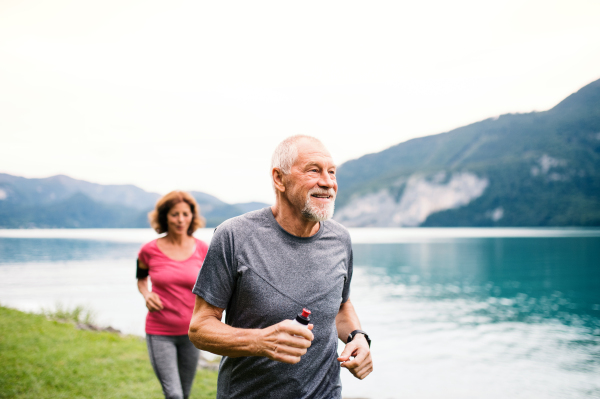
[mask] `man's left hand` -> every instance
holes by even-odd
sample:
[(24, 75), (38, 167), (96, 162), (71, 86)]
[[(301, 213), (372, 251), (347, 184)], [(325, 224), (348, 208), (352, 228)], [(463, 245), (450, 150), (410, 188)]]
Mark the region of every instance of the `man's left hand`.
[[(365, 338), (362, 334), (357, 334), (355, 338), (351, 342), (347, 344), (341, 355), (336, 359), (342, 363), (341, 366), (346, 368), (357, 378), (362, 380), (372, 372), (373, 368), (372, 360), (369, 346)], [(351, 361), (350, 357), (355, 357)]]

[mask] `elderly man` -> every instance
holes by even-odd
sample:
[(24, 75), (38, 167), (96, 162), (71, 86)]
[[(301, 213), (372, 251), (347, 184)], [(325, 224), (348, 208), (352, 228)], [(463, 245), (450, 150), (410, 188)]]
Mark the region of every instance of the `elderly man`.
[[(328, 151), (319, 140), (308, 136), (293, 136), (283, 141), (276, 149), (272, 161), (272, 178), (276, 196), (275, 205), (228, 220), (217, 228), (193, 292), (197, 295), (195, 307), (189, 331), (190, 340), (200, 349), (223, 355), (218, 380), (218, 398), (341, 398), (340, 366), (346, 368), (357, 378), (364, 379), (372, 370), (369, 337), (363, 332), (349, 296), (352, 273), (352, 251), (350, 238), (346, 228), (331, 220), (337, 190), (336, 167)], [(305, 307), (312, 311), (309, 329), (291, 321)], [(347, 344), (341, 356), (337, 356), (337, 337)], [(226, 308), (226, 323), (220, 322)]]

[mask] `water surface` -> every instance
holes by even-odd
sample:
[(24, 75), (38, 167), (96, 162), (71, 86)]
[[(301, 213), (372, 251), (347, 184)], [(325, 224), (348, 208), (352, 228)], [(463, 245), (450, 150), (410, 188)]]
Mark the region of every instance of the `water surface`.
[[(342, 370), (345, 397), (394, 398), (600, 398), (600, 230), (586, 229), (353, 229), (355, 271), (351, 296), (364, 328), (372, 337), (375, 372), (364, 381), (358, 381)], [(143, 335), (145, 308), (135, 283), (135, 258), (141, 243), (156, 237), (150, 229), (116, 230), (0, 230), (0, 304), (37, 312), (42, 307), (53, 307), (58, 300), (65, 305), (86, 305), (95, 310), (99, 324), (111, 325), (128, 333)], [(210, 240), (212, 229), (198, 232), (199, 239)]]

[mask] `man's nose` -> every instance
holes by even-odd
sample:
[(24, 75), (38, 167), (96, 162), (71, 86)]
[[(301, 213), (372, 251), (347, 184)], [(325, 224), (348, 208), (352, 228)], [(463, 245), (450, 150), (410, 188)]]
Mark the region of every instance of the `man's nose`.
[(320, 181), (319, 179), (318, 185), (322, 187), (333, 188), (335, 185), (335, 181), (331, 176), (328, 171), (324, 171), (320, 176)]

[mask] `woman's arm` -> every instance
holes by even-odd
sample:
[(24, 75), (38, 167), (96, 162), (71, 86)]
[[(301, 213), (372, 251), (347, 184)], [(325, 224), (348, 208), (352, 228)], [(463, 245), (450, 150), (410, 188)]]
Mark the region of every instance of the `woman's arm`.
[[(146, 302), (146, 306), (150, 312), (159, 311), (164, 308), (161, 301), (159, 296), (148, 289), (148, 277), (143, 278), (139, 278), (137, 282), (138, 289), (143, 296)], [(148, 270), (148, 266), (138, 259), (138, 267), (141, 269)]]

